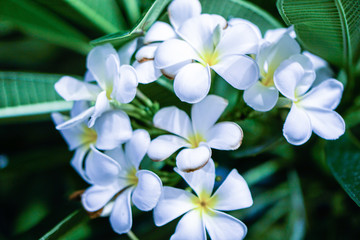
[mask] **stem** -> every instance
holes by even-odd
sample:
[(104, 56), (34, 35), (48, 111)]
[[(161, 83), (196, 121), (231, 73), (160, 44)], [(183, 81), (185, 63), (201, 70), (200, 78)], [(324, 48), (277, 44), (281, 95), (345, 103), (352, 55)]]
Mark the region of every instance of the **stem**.
[(139, 240), (139, 238), (130, 230), (131, 231), (127, 232), (128, 237), (132, 240)]
[(145, 105), (149, 107), (150, 108), (152, 108), (154, 104), (153, 103), (147, 96), (138, 89), (137, 88), (136, 96), (145, 103)]

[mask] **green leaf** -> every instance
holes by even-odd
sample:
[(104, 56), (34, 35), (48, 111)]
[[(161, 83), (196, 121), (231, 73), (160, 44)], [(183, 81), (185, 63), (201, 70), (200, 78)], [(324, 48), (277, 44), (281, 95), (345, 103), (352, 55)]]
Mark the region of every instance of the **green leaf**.
[(7, 20), (9, 21), (18, 27), (23, 31), (27, 33), (64, 47), (70, 48), (81, 53), (86, 54), (90, 49), (87, 38), (77, 30), (62, 20), (40, 5), (32, 1), (26, 0), (19, 1), (13, 0), (9, 0), (5, 1), (0, 1), (0, 15), (3, 20)]
[(128, 41), (144, 34), (145, 31), (158, 19), (160, 15), (171, 0), (156, 0), (151, 6), (149, 9), (137, 25), (129, 32), (119, 32), (114, 34), (110, 34), (91, 41), (91, 44), (96, 45), (104, 44), (105, 43), (120, 44)]
[(358, 57), (354, 54), (359, 54), (360, 48), (360, 1), (354, 0), (278, 0), (277, 7), (284, 21), (289, 25), (293, 24), (298, 39), (306, 49), (318, 55), (331, 63), (348, 68), (355, 62)]
[(67, 0), (65, 1), (85, 17), (91, 22), (106, 33), (113, 33), (125, 28), (126, 26), (125, 21), (123, 17), (117, 4), (116, 0)]
[(329, 166), (331, 171), (337, 180), (344, 189), (353, 200), (360, 206), (360, 144), (356, 138), (352, 136), (350, 132), (348, 131), (339, 139), (335, 141), (331, 141), (327, 142), (326, 151), (327, 162)]
[(30, 73), (8, 72), (0, 72), (0, 118), (14, 117), (49, 113), (55, 111), (63, 111), (71, 109), (72, 103), (70, 102), (65, 102), (56, 92), (54, 88), (55, 81), (56, 83), (62, 75), (50, 74)]

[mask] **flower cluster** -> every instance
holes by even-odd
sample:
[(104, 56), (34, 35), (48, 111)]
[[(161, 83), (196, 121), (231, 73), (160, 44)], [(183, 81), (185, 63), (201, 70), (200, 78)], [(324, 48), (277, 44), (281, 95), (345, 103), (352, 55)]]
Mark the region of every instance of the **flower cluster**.
[[(241, 239), (247, 234), (246, 226), (240, 221), (222, 211), (241, 209), (252, 206), (252, 198), (246, 182), (234, 168), (214, 194), (215, 166), (212, 157), (212, 149), (233, 151), (240, 147), (243, 137), (242, 129), (237, 123), (221, 118), (228, 104), (226, 99), (209, 93), (212, 86), (212, 77), (215, 73), (237, 90), (244, 90), (244, 102), (254, 110), (264, 112), (279, 107), (289, 107), (290, 111), (285, 121), (283, 133), (289, 143), (299, 145), (307, 142), (313, 131), (322, 138), (335, 139), (344, 133), (345, 125), (341, 116), (334, 111), (340, 101), (343, 89), (342, 84), (331, 77), (331, 71), (319, 71), (319, 61), (322, 68), (328, 68), (324, 61), (309, 53), (302, 53), (292, 28), (269, 30), (263, 37), (257, 26), (246, 20), (235, 18), (227, 20), (218, 15), (201, 13), (201, 6), (198, 0), (173, 0), (168, 8), (170, 24), (158, 21), (148, 30), (145, 36), (130, 42), (117, 51), (111, 44), (94, 47), (87, 56), (87, 72), (83, 81), (67, 76), (62, 77), (55, 85), (56, 90), (66, 101), (75, 101), (69, 118), (58, 113), (53, 113), (53, 119), (69, 146), (75, 153), (71, 163), (80, 176), (91, 185), (82, 195), (82, 203), (87, 212), (100, 212), (102, 216), (110, 216), (110, 224), (118, 234), (130, 232), (132, 224), (131, 203), (144, 212), (154, 209), (155, 225), (161, 226), (182, 215), (172, 239), (206, 239), (206, 230), (212, 239)], [(191, 117), (184, 111), (175, 106), (168, 106), (152, 112), (145, 112), (141, 100), (151, 107), (153, 102), (137, 89), (138, 84), (150, 84), (162, 76), (173, 80), (174, 93), (181, 101), (192, 104)], [(175, 171), (189, 184), (194, 193), (165, 185), (160, 173), (166, 170), (142, 167), (149, 158), (154, 161), (164, 161), (170, 165), (174, 159)], [(152, 141), (147, 130), (157, 130)], [(152, 121), (149, 127), (146, 117)]]

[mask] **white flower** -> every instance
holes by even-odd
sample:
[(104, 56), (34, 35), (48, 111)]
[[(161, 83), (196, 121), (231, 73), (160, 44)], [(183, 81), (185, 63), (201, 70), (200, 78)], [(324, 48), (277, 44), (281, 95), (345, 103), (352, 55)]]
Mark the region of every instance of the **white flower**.
[(220, 211), (228, 211), (250, 207), (253, 203), (250, 191), (245, 181), (234, 168), (219, 188), (212, 195), (214, 185), (215, 175), (215, 168), (212, 158), (203, 169), (190, 173), (185, 173), (176, 169), (175, 170), (181, 175), (194, 191), (196, 195), (184, 190), (171, 187), (164, 187), (162, 194), (158, 203), (154, 210), (154, 218), (156, 226), (161, 226), (184, 214), (177, 226), (175, 232), (171, 237), (172, 240), (181, 239), (206, 239), (206, 230), (211, 239), (243, 239), (248, 231), (246, 227), (240, 220)]
[(77, 101), (81, 100), (90, 101), (95, 101), (95, 106), (89, 108), (74, 118), (58, 126), (58, 129), (68, 128), (77, 123), (86, 120), (90, 117), (89, 126), (91, 128), (94, 124), (96, 119), (106, 111), (111, 109), (110, 102), (115, 100), (121, 103), (128, 103), (133, 100), (136, 94), (136, 90), (138, 82), (134, 68), (129, 65), (124, 65), (120, 66), (120, 62), (118, 54), (110, 43), (93, 48), (87, 56), (87, 68), (98, 85), (95, 85), (88, 82), (81, 81), (69, 76), (64, 76), (55, 84), (55, 88), (59, 95), (63, 97), (67, 101)]
[(334, 79), (330, 79), (323, 81), (318, 85), (312, 88), (311, 87), (315, 79), (315, 74), (313, 70), (311, 61), (305, 55), (295, 55), (281, 64), (278, 69), (278, 73), (274, 81), (276, 86), (283, 95), (292, 101), (292, 106), (284, 124), (283, 133), (288, 142), (295, 145), (300, 145), (306, 142), (310, 137), (313, 131), (322, 138), (330, 140), (339, 138), (345, 132), (345, 125), (344, 121), (340, 115), (334, 111), (340, 102), (343, 90), (343, 85), (338, 81)]
[(93, 148), (92, 154), (87, 160), (85, 165), (86, 173), (93, 185), (86, 190), (82, 196), (82, 202), (85, 209), (90, 212), (97, 211), (105, 207), (105, 211), (110, 211), (110, 223), (115, 232), (120, 234), (128, 232), (132, 226), (131, 202), (139, 209), (143, 211), (149, 211), (154, 208), (158, 201), (161, 194), (162, 184), (158, 176), (152, 172), (147, 170), (139, 170), (139, 166), (142, 160), (145, 155), (150, 142), (149, 134), (144, 130), (135, 130), (130, 141), (125, 144), (125, 152), (121, 147), (108, 151), (104, 154)]
[(157, 112), (153, 120), (155, 126), (162, 129), (166, 130), (176, 135), (162, 135), (154, 139), (149, 146), (148, 156), (155, 161), (160, 161), (167, 158), (180, 148), (184, 148), (178, 154), (176, 158), (177, 167), (182, 171), (192, 171), (201, 168), (207, 163), (211, 156), (211, 148), (223, 150), (232, 150), (236, 149), (240, 146), (243, 136), (241, 128), (236, 124), (232, 122), (222, 122), (215, 124), (218, 119), (228, 104), (226, 100), (220, 97), (213, 95), (208, 95), (205, 99), (198, 103), (193, 105), (191, 110), (192, 122), (185, 112), (175, 107), (166, 107)]
[(183, 101), (191, 103), (195, 103), (200, 101), (208, 94), (211, 83), (211, 75), (210, 70), (212, 69), (236, 89), (245, 89), (251, 86), (258, 78), (258, 68), (253, 59), (245, 54), (256, 54), (258, 46), (258, 35), (249, 24), (240, 23), (225, 30), (227, 23), (223, 17), (216, 15), (203, 14), (199, 16), (191, 18), (184, 22), (176, 33), (184, 40), (176, 39), (171, 39), (164, 42), (158, 47), (155, 53), (155, 67), (161, 69), (164, 75), (174, 78), (174, 89), (177, 96)]
[[(71, 164), (84, 180), (89, 181), (88, 177), (87, 177), (83, 168), (83, 162), (86, 155), (88, 157), (92, 155), (90, 146), (94, 146), (99, 149), (104, 150), (109, 150), (117, 147), (121, 144), (130, 139), (132, 135), (132, 130), (129, 117), (122, 110), (116, 110), (112, 111), (109, 111), (103, 114), (96, 122), (92, 128), (89, 128), (85, 122), (81, 122), (66, 129), (60, 130), (61, 133), (68, 145), (70, 150), (75, 150), (75, 153), (71, 161)], [(70, 114), (72, 118), (74, 118), (83, 111), (88, 108), (88, 103), (84, 101), (76, 101), (74, 104)], [(56, 125), (62, 124), (68, 120), (68, 117), (58, 113), (53, 113), (52, 118)]]

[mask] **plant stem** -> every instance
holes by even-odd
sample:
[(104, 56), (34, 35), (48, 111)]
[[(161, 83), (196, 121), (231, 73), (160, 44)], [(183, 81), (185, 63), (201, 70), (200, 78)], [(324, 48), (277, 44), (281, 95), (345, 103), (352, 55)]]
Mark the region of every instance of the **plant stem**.
[(133, 240), (139, 240), (139, 238), (130, 230), (127, 234), (130, 239)]

